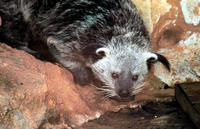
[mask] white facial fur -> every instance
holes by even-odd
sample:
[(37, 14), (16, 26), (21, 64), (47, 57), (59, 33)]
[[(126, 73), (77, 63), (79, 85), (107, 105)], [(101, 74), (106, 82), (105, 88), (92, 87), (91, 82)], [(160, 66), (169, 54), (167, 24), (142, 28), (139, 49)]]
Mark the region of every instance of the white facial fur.
[[(149, 48), (140, 48), (136, 45), (132, 46), (127, 46), (125, 45), (116, 47), (108, 46), (108, 48), (100, 48), (95, 52), (104, 51), (105, 49), (105, 56), (101, 59), (96, 62), (91, 66), (92, 70), (98, 79), (100, 79), (105, 85), (101, 88), (99, 89), (106, 93), (108, 97), (111, 97), (118, 96), (118, 94), (117, 90), (122, 88), (127, 88), (132, 91), (131, 95), (134, 95), (142, 89), (142, 85), (141, 85), (148, 74), (147, 59), (151, 58), (155, 58), (156, 61), (157, 57), (156, 54), (149, 52)], [(112, 77), (111, 73), (117, 73), (119, 76), (119, 78), (115, 79)], [(131, 80), (134, 75), (138, 75), (138, 79), (135, 81)], [(128, 85), (123, 85), (124, 83)]]

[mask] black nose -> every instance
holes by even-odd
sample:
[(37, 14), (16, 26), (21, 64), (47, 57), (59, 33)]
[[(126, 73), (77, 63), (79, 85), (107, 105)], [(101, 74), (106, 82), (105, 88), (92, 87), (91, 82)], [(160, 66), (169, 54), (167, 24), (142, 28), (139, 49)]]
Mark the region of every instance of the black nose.
[(117, 94), (121, 97), (129, 97), (129, 91), (127, 90), (122, 89), (118, 91), (120, 92)]

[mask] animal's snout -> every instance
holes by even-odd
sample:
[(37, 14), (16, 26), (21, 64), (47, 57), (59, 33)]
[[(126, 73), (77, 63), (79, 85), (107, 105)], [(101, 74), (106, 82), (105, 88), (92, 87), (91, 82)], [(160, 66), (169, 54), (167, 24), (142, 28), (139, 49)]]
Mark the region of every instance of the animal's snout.
[(125, 89), (120, 89), (118, 95), (121, 97), (129, 97), (130, 93), (129, 90)]
[(122, 89), (118, 89), (117, 94), (118, 95), (111, 97), (114, 99), (120, 101), (125, 101), (123, 102), (130, 101), (131, 101), (135, 99), (135, 95), (132, 94), (131, 90), (127, 88), (128, 89), (124, 88), (120, 88)]

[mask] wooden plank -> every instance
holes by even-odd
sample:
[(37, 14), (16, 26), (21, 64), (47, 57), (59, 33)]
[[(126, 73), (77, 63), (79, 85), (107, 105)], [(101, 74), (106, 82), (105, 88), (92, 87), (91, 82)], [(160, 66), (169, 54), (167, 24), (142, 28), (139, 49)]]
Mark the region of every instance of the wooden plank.
[[(200, 95), (200, 83), (196, 84), (196, 83), (194, 84), (180, 84), (175, 86), (175, 96), (178, 102), (184, 111), (188, 114), (190, 118), (193, 122), (197, 128), (198, 129), (200, 129), (200, 106), (199, 102), (200, 98), (199, 93)], [(188, 93), (189, 97), (187, 95)], [(194, 95), (193, 93), (194, 91)]]

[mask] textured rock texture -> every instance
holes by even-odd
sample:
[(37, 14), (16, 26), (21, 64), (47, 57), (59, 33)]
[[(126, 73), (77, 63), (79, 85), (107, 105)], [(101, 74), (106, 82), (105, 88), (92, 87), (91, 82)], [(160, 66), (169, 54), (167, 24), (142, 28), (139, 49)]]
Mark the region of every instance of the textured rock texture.
[(63, 127), (65, 127), (64, 123), (80, 125), (90, 119), (98, 118), (104, 111), (115, 111), (119, 110), (120, 106), (115, 106), (115, 103), (109, 102), (104, 99), (100, 99), (99, 95), (96, 95), (95, 87), (89, 86), (84, 88), (77, 86), (73, 83), (73, 79), (71, 74), (67, 71), (57, 66), (47, 62), (43, 62), (36, 59), (32, 56), (22, 51), (16, 50), (9, 47), (5, 45), (1, 44), (0, 47), (0, 123), (1, 121), (0, 128), (15, 128), (26, 129), (37, 128), (41, 126), (47, 126), (44, 124), (57, 124), (63, 121)]
[(200, 37), (199, 33), (200, 13), (200, 0), (158, 0), (160, 1), (152, 0), (147, 0), (143, 1), (139, 0), (131, 0), (135, 2), (142, 15), (148, 29), (150, 33), (151, 39), (153, 45), (153, 49), (162, 54), (166, 56), (169, 60), (172, 68), (171, 73), (169, 73), (159, 64), (155, 64), (155, 75), (163, 81), (172, 87), (175, 83), (192, 82), (200, 81)]

